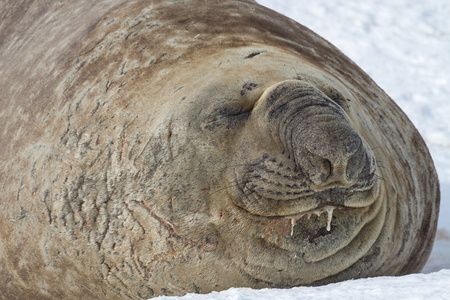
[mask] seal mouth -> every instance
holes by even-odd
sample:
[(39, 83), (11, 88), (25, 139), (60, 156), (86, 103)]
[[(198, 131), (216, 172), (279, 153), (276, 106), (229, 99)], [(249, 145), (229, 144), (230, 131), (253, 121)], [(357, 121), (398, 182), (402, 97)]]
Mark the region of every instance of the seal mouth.
[[(280, 200), (268, 199), (260, 196), (255, 193), (244, 197), (254, 203), (256, 198), (258, 204), (264, 203), (264, 211), (261, 209), (257, 210), (254, 205), (241, 205), (240, 201), (235, 201), (235, 204), (250, 213), (257, 216), (273, 218), (283, 218), (291, 220), (291, 236), (293, 236), (293, 231), (295, 226), (298, 222), (306, 217), (309, 219), (312, 215), (316, 215), (319, 219), (323, 213), (327, 215), (327, 222), (326, 227), (327, 231), (331, 231), (331, 225), (333, 213), (336, 209), (342, 211), (362, 214), (368, 211), (369, 207), (374, 203), (377, 196), (377, 185), (375, 185), (366, 191), (353, 192), (353, 194), (342, 201), (342, 205), (337, 205), (329, 204), (329, 202), (320, 200), (321, 196), (313, 195), (309, 196), (286, 201)], [(276, 206), (277, 210), (272, 209), (268, 212), (265, 212), (266, 208)], [(353, 203), (353, 205), (345, 205), (345, 203), (349, 203)], [(330, 194), (335, 190), (331, 189)], [(352, 200), (348, 200), (351, 198), (356, 198)], [(364, 202), (360, 200), (364, 198)]]
[(329, 233), (331, 230), (331, 224), (333, 216), (333, 211), (338, 210), (349, 212), (356, 212), (360, 214), (366, 213), (369, 209), (369, 206), (362, 207), (358, 208), (355, 207), (337, 206), (326, 205), (326, 206), (314, 209), (304, 212), (292, 215), (285, 216), (284, 218), (290, 220), (291, 224), (291, 231), (290, 235), (293, 236), (294, 234), (294, 227), (298, 222), (306, 217), (309, 221), (312, 215), (316, 215), (319, 219), (323, 213), (327, 215), (326, 222), (326, 229)]
[(332, 206), (326, 206), (324, 207), (312, 210), (302, 213), (294, 215), (288, 216), (285, 217), (291, 220), (291, 236), (293, 236), (294, 232), (294, 228), (297, 223), (306, 216), (309, 220), (312, 214), (317, 215), (317, 217), (321, 217), (322, 213), (326, 213), (327, 215), (327, 224), (326, 229), (327, 231), (331, 231), (331, 224), (333, 211), (338, 207)]
[[(376, 204), (380, 191), (380, 183), (374, 175), (369, 181), (357, 183), (349, 187), (342, 186), (337, 184), (324, 190), (315, 191), (311, 188), (281, 193), (277, 191), (267, 184), (263, 186), (250, 180), (240, 186), (235, 187), (232, 197), (234, 204), (253, 216), (269, 220), (277, 220), (283, 223), (288, 220), (290, 227), (289, 235), (294, 238), (298, 234), (303, 235), (307, 232), (316, 232), (320, 230), (322, 235), (327, 235), (333, 232), (339, 235), (342, 226), (347, 226), (351, 223), (355, 230), (372, 219)], [(299, 223), (303, 223), (297, 231), (296, 226)], [(344, 221), (348, 217), (353, 221)]]
[[(316, 215), (319, 216), (326, 212), (331, 220), (333, 211), (337, 209), (345, 211), (364, 211), (374, 203), (378, 197), (378, 181), (374, 175), (370, 180), (364, 183), (358, 183), (348, 187), (337, 184), (324, 190), (317, 190), (308, 187), (294, 186), (290, 183), (283, 183), (280, 178), (274, 180), (275, 184), (266, 182), (264, 178), (260, 177), (247, 180), (244, 184), (236, 186), (232, 198), (234, 203), (251, 214), (266, 217), (283, 217), (298, 220), (306, 216)], [(291, 188), (286, 189), (287, 185)]]

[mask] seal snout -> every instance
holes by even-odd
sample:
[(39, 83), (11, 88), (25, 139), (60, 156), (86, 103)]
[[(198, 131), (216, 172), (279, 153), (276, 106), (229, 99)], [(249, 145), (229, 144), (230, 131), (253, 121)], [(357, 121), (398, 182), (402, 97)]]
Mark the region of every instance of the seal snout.
[(315, 190), (322, 190), (338, 186), (347, 187), (363, 182), (371, 181), (374, 175), (373, 156), (368, 151), (358, 133), (354, 130), (344, 109), (316, 87), (306, 82), (298, 81), (285, 81), (270, 89), (266, 96), (260, 100), (267, 103), (260, 105), (266, 108), (265, 122), (278, 125), (267, 125), (274, 136), (278, 136), (284, 146), (292, 155), (296, 164), (308, 178)]
[(320, 122), (314, 122), (320, 117), (312, 117), (299, 123), (293, 130), (294, 132), (290, 147), (292, 150), (296, 163), (303, 169), (317, 189), (322, 189), (337, 186), (349, 187), (355, 184), (360, 180), (368, 179), (372, 174), (362, 174), (363, 170), (367, 171), (371, 170), (370, 163), (371, 163), (365, 150), (361, 138), (351, 127), (345, 118), (339, 115), (333, 115), (327, 116), (328, 120)]
[[(297, 215), (302, 216), (307, 212), (322, 212), (324, 207), (364, 208), (371, 205), (375, 200), (371, 193), (375, 185), (375, 158), (367, 143), (354, 129), (345, 110), (320, 90), (309, 83), (297, 80), (291, 80), (282, 82), (266, 90), (253, 109), (245, 136), (241, 141), (241, 159), (249, 162), (234, 169), (235, 181), (239, 183), (239, 188), (233, 198), (237, 205), (253, 213), (265, 216), (282, 216)], [(272, 143), (267, 143), (267, 136), (272, 136)], [(328, 208), (329, 216), (331, 212)]]

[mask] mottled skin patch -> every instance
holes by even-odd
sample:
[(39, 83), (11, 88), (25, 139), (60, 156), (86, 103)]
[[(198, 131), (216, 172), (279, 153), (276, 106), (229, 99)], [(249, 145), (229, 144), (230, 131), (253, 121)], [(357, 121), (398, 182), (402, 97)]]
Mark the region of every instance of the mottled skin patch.
[[(0, 278), (1, 299), (136, 299), (249, 286), (254, 288), (314, 285), (360, 277), (407, 274), (421, 269), (430, 253), (437, 221), (439, 201), (438, 179), (423, 139), (401, 110), (363, 71), (330, 44), (302, 26), (251, 1), (95, 1), (40, 1), (1, 1), (0, 34)], [(313, 212), (333, 207), (333, 218)]]

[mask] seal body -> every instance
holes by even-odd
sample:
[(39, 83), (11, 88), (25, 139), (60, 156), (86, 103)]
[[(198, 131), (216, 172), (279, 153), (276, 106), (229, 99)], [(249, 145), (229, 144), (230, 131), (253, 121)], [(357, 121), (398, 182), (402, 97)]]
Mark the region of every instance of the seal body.
[(430, 254), (436, 227), (439, 202), (438, 179), (426, 145), (413, 125), (395, 103), (358, 67), (333, 46), (303, 26), (251, 1), (204, 1), (200, 0), (162, 1), (77, 1), (2, 1), (0, 33), (0, 249), (0, 294), (3, 299), (136, 299), (162, 295), (180, 295), (190, 292), (204, 293), (235, 287), (286, 287), (324, 284), (353, 278), (386, 275), (399, 275), (420, 271)]

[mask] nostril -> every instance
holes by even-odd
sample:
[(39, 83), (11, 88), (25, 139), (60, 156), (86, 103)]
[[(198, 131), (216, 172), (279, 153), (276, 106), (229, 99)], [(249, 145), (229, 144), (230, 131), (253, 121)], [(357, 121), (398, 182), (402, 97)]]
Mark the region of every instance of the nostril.
[(322, 157), (307, 149), (304, 154), (308, 157), (309, 165), (307, 168), (309, 177), (316, 186), (325, 186), (327, 187), (332, 184), (346, 186), (350, 186), (355, 183), (357, 175), (362, 167), (361, 164), (361, 160), (357, 154), (361, 151), (358, 151), (352, 155), (342, 156), (334, 160)]
[(335, 184), (345, 186), (350, 186), (354, 184), (354, 180), (351, 180), (346, 171), (347, 169), (347, 163), (345, 162), (337, 164), (333, 164), (328, 160), (326, 160), (326, 164), (330, 167), (328, 167), (329, 171), (326, 171), (323, 173), (328, 175), (321, 178), (323, 178), (320, 183), (320, 185), (324, 185), (327, 186), (331, 184)]
[(316, 166), (318, 167), (316, 172), (317, 176), (314, 176), (317, 178), (312, 178), (314, 183), (318, 184), (322, 184), (328, 181), (328, 180), (332, 174), (332, 170), (333, 170), (331, 161), (330, 160), (321, 158), (322, 157), (315, 156)]
[(330, 179), (333, 175), (333, 164), (329, 159), (323, 158), (307, 150), (305, 155), (308, 157), (309, 165), (307, 169), (311, 180), (315, 185), (320, 186), (326, 184)]
[(323, 160), (322, 165), (323, 172), (326, 176), (326, 179), (332, 175), (332, 170), (333, 170), (331, 161), (327, 159), (321, 159)]

